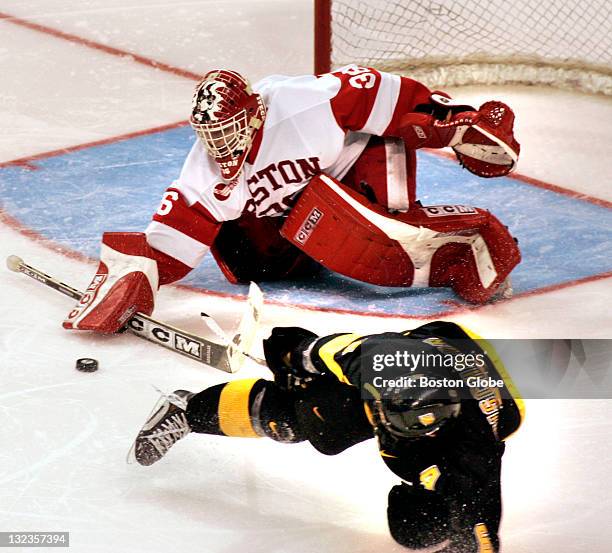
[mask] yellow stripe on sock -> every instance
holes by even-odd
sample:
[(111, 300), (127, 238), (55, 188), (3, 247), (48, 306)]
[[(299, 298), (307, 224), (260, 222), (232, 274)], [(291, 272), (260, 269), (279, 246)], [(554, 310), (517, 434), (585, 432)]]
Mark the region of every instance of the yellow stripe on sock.
[(220, 429), (226, 436), (243, 437), (259, 437), (255, 431), (252, 424), (250, 414), (249, 398), (250, 392), (253, 386), (258, 379), (242, 379), (227, 383), (221, 391), (218, 408), (219, 424)]

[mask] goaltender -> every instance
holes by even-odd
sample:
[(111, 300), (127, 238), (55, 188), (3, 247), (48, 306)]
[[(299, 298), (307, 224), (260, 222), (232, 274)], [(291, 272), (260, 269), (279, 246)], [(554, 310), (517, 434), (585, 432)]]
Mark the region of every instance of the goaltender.
[(316, 275), (321, 266), (361, 282), (394, 287), (450, 287), (462, 298), (475, 304), (512, 295), (509, 275), (521, 258), (518, 245), (508, 229), (489, 211), (465, 205), (424, 206), (416, 200), (417, 149), (452, 147), (460, 164), (482, 178), (503, 176), (515, 169), (521, 147), (513, 134), (514, 114), (510, 106), (498, 101), (486, 101), (479, 109), (459, 102), (412, 79), (352, 64), (325, 75), (270, 76), (252, 86), (244, 76), (226, 69), (209, 71), (195, 89), (190, 121), (197, 137), (178, 178), (169, 186), (145, 233), (104, 233), (99, 266), (88, 289), (63, 322), (66, 329), (116, 333), (134, 313), (152, 314), (158, 287), (184, 278), (210, 251), (225, 277), (233, 284), (282, 280)]
[[(191, 432), (240, 437), (267, 437), (286, 444), (308, 440), (320, 453), (333, 456), (360, 442), (377, 437), (382, 460), (402, 481), (390, 490), (387, 509), (390, 532), (397, 542), (412, 549), (449, 553), (498, 553), (501, 510), (501, 460), (505, 447), (504, 440), (519, 428), (524, 408), (502, 363), (490, 346), (468, 330), (453, 323), (437, 321), (403, 333), (388, 333), (366, 336), (347, 333), (319, 337), (303, 328), (277, 327), (264, 342), (265, 359), (275, 379), (241, 379), (213, 386), (196, 394), (181, 390), (162, 398), (136, 438), (131, 455), (140, 465), (150, 465), (161, 459), (173, 444)], [(393, 374), (407, 373), (412, 383), (425, 382), (425, 386), (387, 385), (397, 379), (382, 379), (383, 371), (375, 364), (397, 346), (413, 358), (440, 360), (435, 363), (418, 362)], [(456, 383), (447, 387), (427, 386), (443, 381)], [(471, 379), (475, 386), (457, 384)], [(386, 381), (386, 385), (376, 386), (377, 378)], [(447, 360), (457, 359), (457, 368)]]

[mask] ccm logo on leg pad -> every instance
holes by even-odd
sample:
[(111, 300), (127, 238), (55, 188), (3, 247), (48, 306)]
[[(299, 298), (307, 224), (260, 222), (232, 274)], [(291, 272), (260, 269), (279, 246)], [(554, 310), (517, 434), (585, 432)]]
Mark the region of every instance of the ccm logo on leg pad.
[(297, 232), (294, 237), (294, 240), (300, 244), (304, 245), (309, 238), (312, 232), (323, 216), (323, 212), (316, 207), (311, 210), (308, 216), (302, 224)]
[(437, 217), (455, 215), (462, 215), (475, 214), (477, 213), (476, 209), (470, 206), (456, 205), (438, 205), (436, 206), (425, 206), (422, 208), (425, 213), (427, 217)]

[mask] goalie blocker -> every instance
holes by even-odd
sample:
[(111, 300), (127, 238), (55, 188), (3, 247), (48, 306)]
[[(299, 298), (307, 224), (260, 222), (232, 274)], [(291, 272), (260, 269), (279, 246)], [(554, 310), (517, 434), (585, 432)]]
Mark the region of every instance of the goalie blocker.
[(473, 303), (481, 303), (490, 299), (520, 260), (520, 253), (516, 242), (505, 227), (489, 211), (465, 206), (414, 206), (408, 212), (392, 214), (333, 178), (323, 174), (313, 178), (294, 207), (281, 230), (281, 234), (294, 245), (329, 269), (355, 279), (382, 286), (433, 287), (451, 287), (459, 296)]
[(85, 292), (63, 322), (63, 328), (74, 330), (93, 330), (104, 333), (113, 333), (118, 331), (138, 312), (148, 315), (152, 313), (159, 282), (158, 268), (152, 248), (147, 244), (145, 235), (141, 233), (115, 232), (107, 232), (103, 234), (99, 266), (91, 282)]

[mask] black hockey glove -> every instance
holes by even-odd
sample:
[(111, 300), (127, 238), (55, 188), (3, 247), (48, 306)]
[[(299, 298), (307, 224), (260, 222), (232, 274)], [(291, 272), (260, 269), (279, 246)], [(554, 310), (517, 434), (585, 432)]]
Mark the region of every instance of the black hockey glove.
[(264, 354), (268, 366), (274, 375), (275, 383), (284, 390), (291, 391), (302, 387), (320, 373), (313, 368), (307, 369), (304, 365), (304, 353), (307, 349), (319, 336), (305, 329), (297, 327), (274, 327), (269, 337), (263, 341)]

